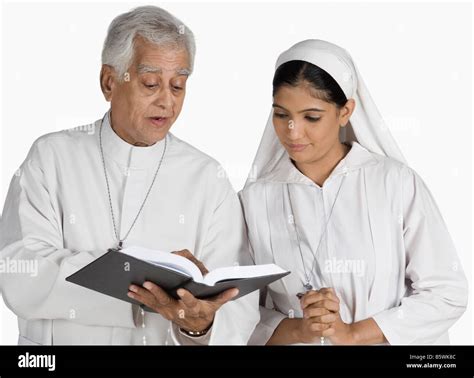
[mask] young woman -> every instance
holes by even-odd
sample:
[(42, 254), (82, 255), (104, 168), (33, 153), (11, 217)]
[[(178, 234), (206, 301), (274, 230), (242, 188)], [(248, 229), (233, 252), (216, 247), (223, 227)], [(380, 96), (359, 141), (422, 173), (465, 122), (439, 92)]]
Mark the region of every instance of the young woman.
[(324, 343), (329, 344), (445, 344), (449, 342), (447, 331), (465, 311), (467, 300), (467, 283), (453, 244), (435, 202), (421, 178), (405, 164), (404, 159), (372, 100), (352, 59), (342, 48), (321, 40), (306, 40), (295, 45), (279, 56), (273, 82), (273, 109), (254, 162), (257, 174), (249, 179), (240, 194), (247, 224), (250, 243), (256, 264), (275, 263), (290, 271), (290, 275), (268, 286), (261, 299), (261, 320), (251, 339), (251, 343), (268, 344)]

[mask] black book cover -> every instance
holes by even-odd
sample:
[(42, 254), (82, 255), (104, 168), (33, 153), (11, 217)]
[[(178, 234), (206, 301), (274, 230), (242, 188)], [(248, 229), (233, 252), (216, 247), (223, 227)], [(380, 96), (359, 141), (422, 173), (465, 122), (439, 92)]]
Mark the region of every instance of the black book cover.
[[(288, 272), (259, 277), (225, 280), (217, 282), (213, 287), (199, 282), (194, 282), (192, 278), (179, 272), (138, 259), (111, 248), (108, 252), (73, 274), (67, 277), (66, 280), (92, 290), (135, 304), (141, 304), (128, 296), (128, 288), (132, 283), (140, 286), (146, 281), (150, 281), (159, 286), (171, 296), (178, 299), (177, 290), (183, 288), (191, 292), (196, 298), (203, 299), (214, 296), (230, 288), (239, 288), (239, 294), (233, 300), (239, 298), (256, 290), (263, 288), (267, 285), (289, 274)], [(148, 307), (144, 306), (144, 310), (151, 311)]]

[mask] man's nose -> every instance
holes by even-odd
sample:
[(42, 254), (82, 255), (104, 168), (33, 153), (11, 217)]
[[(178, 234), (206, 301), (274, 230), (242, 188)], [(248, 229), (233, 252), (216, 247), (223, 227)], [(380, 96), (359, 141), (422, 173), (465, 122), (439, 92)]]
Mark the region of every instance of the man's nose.
[(156, 106), (160, 107), (164, 109), (171, 109), (173, 105), (173, 97), (171, 91), (171, 89), (167, 87), (162, 87), (159, 92), (157, 97), (154, 102)]

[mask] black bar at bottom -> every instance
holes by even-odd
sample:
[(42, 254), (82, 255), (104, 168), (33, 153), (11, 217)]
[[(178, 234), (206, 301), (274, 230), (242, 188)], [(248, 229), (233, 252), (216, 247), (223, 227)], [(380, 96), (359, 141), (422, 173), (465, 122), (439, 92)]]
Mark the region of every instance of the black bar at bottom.
[(197, 347), (169, 346), (0, 346), (0, 378), (26, 376), (76, 377), (99, 376), (129, 376), (137, 377), (143, 374), (151, 374), (158, 377), (197, 376), (253, 376), (322, 377), (330, 376), (399, 377), (474, 377), (474, 346), (359, 346), (355, 347), (335, 346), (285, 346), (277, 347), (227, 346)]

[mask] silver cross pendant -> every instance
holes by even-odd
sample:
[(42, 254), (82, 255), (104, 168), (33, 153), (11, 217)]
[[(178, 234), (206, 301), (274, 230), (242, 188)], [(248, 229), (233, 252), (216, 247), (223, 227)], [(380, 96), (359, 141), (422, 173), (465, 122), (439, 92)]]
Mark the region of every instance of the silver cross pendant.
[(308, 282), (304, 284), (303, 285), (305, 293), (303, 293), (301, 292), (296, 294), (296, 296), (299, 298), (297, 299), (301, 299), (304, 295), (307, 292), (313, 289), (313, 286)]

